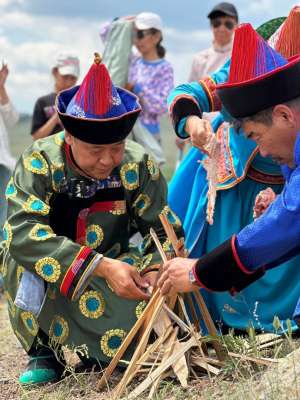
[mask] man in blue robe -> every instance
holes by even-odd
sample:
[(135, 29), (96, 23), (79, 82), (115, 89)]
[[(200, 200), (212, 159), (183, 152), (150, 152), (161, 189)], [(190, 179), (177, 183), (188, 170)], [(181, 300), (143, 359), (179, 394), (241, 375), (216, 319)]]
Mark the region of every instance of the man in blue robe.
[[(230, 117), (224, 110), (216, 93), (216, 84), (224, 83), (228, 80), (230, 64), (228, 61), (219, 71), (199, 81), (180, 85), (173, 90), (169, 96), (170, 112), (176, 134), (180, 137), (190, 136), (193, 146), (177, 170), (169, 185), (168, 200), (171, 207), (182, 220), (185, 232), (185, 245), (191, 258), (198, 258), (210, 252), (237, 232), (253, 222), (253, 205), (257, 215), (257, 197), (263, 197), (268, 193), (274, 196), (283, 190), (284, 178), (279, 164), (268, 157), (262, 157), (255, 141), (247, 139), (242, 131), (238, 132), (227, 122)], [(229, 292), (210, 292), (204, 291), (203, 295), (213, 319), (223, 328), (229, 327), (244, 330), (250, 326), (265, 331), (274, 331), (274, 316), (278, 317), (283, 328), (292, 317), (300, 293), (299, 269), (300, 255), (266, 274), (252, 285), (244, 289), (235, 296), (231, 296)], [(287, 58), (300, 53), (300, 43), (299, 39), (300, 29), (290, 29), (300, 24), (300, 6), (294, 6), (287, 18), (276, 18), (265, 23), (256, 30), (273, 48)], [(204, 139), (211, 138), (213, 132), (221, 146), (220, 153), (217, 160), (216, 195), (212, 225), (206, 221), (207, 199), (209, 183), (204, 165), (199, 160), (206, 162)], [(201, 114), (212, 110), (222, 110), (211, 124), (206, 120), (201, 118)], [(297, 325), (292, 322), (292, 330), (297, 329)], [(291, 275), (295, 277), (295, 282), (290, 279)], [(263, 206), (267, 204), (264, 198)]]
[[(235, 120), (237, 128), (241, 126), (247, 137), (253, 139), (258, 145), (261, 155), (270, 156), (280, 164), (286, 181), (283, 191), (270, 206), (264, 215), (209, 253), (199, 259), (174, 259), (165, 264), (159, 283), (162, 293), (167, 293), (171, 288), (183, 292), (195, 290), (200, 286), (214, 291), (239, 291), (264, 275), (265, 271), (276, 266), (300, 253), (300, 225), (297, 221), (300, 205), (299, 195), (300, 183), (300, 88), (299, 80), (300, 68), (300, 57), (288, 61), (273, 50), (259, 37), (249, 24), (241, 26), (236, 32), (228, 83), (217, 86), (217, 91), (222, 103)], [(239, 67), (243, 56), (243, 70)]]

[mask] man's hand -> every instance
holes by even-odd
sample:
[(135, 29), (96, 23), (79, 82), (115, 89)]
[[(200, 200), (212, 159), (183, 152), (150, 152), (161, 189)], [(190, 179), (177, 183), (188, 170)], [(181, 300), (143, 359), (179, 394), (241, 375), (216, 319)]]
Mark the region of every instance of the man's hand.
[(196, 285), (192, 284), (189, 278), (189, 272), (193, 267), (197, 260), (193, 259), (183, 258), (174, 258), (164, 264), (163, 268), (163, 272), (161, 276), (158, 281), (158, 285), (160, 289), (162, 294), (167, 294), (171, 291), (180, 292), (190, 292), (200, 288)]
[(191, 116), (187, 118), (185, 126), (185, 130), (189, 135), (193, 146), (197, 148), (206, 154), (208, 154), (205, 146), (209, 143), (210, 139), (213, 134), (213, 131), (210, 122), (202, 119), (197, 116)]
[(254, 219), (255, 219), (262, 215), (273, 201), (275, 200), (276, 196), (275, 192), (269, 187), (267, 189), (260, 191), (256, 197), (255, 202), (253, 209), (253, 215)]
[(145, 278), (140, 276), (137, 270), (132, 266), (122, 261), (104, 257), (99, 263), (94, 271), (94, 275), (101, 277), (105, 279), (109, 285), (118, 296), (134, 300), (149, 300), (149, 294), (147, 294), (145, 290), (149, 287), (149, 284)]

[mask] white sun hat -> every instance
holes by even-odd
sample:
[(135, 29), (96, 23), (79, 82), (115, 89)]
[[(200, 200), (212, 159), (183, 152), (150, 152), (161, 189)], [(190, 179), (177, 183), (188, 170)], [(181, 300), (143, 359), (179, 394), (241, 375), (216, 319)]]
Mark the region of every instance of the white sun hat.
[(154, 28), (160, 31), (162, 30), (162, 21), (159, 15), (156, 14), (151, 12), (143, 12), (139, 14), (138, 14), (135, 19), (134, 21), (135, 25), (138, 30), (142, 30)]
[(62, 75), (70, 75), (75, 76), (78, 80), (80, 73), (80, 63), (78, 57), (68, 54), (59, 54), (56, 60), (55, 66), (58, 70), (58, 72)]

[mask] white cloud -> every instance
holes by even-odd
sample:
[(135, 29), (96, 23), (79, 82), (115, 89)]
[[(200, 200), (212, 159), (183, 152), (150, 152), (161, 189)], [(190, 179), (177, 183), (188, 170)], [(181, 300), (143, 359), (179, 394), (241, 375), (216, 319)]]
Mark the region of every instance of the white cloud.
[(11, 0), (0, 0), (0, 7), (4, 7), (8, 6), (11, 2)]
[[(92, 62), (94, 50), (103, 50), (98, 34), (101, 21), (95, 22), (97, 15), (89, 13), (89, 17), (83, 9), (85, 4), (74, 0), (74, 16), (50, 16), (46, 14), (61, 11), (56, 7), (57, 0), (48, 1), (34, 0), (0, 0), (1, 23), (0, 30), (0, 63), (3, 58), (9, 63), (10, 73), (8, 80), (8, 87), (12, 100), (20, 111), (31, 112), (36, 98), (50, 91), (53, 84), (50, 71), (56, 56), (58, 53), (67, 51), (78, 55), (81, 62), (82, 77)], [(198, 16), (191, 26), (191, 18), (188, 19), (188, 30), (179, 29), (179, 26), (185, 26), (183, 14), (178, 21), (178, 13), (162, 10), (168, 2), (160, 2), (164, 21), (171, 21), (164, 30), (164, 44), (167, 50), (167, 57), (173, 65), (175, 70), (175, 82), (180, 83), (186, 81), (190, 68), (193, 54), (209, 46), (211, 39), (211, 33), (209, 29), (193, 29), (201, 25), (207, 26), (206, 13), (209, 8), (194, 0), (187, 0), (186, 5), (179, 1), (176, 7), (182, 7), (182, 14), (185, 6), (192, 12), (194, 9)], [(241, 21), (250, 21), (256, 26), (267, 19), (287, 14), (295, 2), (294, 0), (234, 0), (241, 15)], [(32, 13), (37, 8), (40, 14), (30, 14), (20, 10), (31, 9)], [(124, 5), (124, 1), (121, 8), (121, 0), (114, 0), (114, 5), (120, 2), (120, 10)], [(113, 13), (113, 7), (108, 7), (107, 12)], [(62, 6), (66, 7), (66, 3), (61, 0)]]
[[(27, 29), (31, 27), (32, 29), (32, 24), (34, 20), (35, 19), (28, 14), (22, 12), (16, 11), (12, 11), (14, 12), (6, 12), (1, 15), (1, 24), (2, 28), (9, 28), (13, 26), (14, 29)], [(10, 0), (6, 0), (4, 1), (8, 1)]]
[(4, 59), (9, 64), (10, 72), (7, 85), (11, 98), (19, 110), (28, 112), (32, 111), (35, 100), (40, 96), (52, 90), (51, 68), (57, 55), (62, 52), (69, 52), (79, 56), (81, 63), (82, 76), (87, 71), (93, 58), (94, 50), (103, 50), (98, 34), (99, 24), (90, 22), (87, 26), (87, 21), (79, 18), (70, 19), (62, 17), (57, 18), (42, 16), (32, 16), (19, 12), (3, 13), (1, 21), (2, 29), (0, 33), (0, 43), (1, 53), (0, 60)]
[[(17, 7), (17, 8), (24, 4), (24, 1), (26, 0), (0, 0), (0, 12), (3, 12), (7, 9), (11, 7)], [(2, 18), (2, 15), (1, 16)]]
[[(99, 29), (101, 22), (98, 23), (81, 18), (37, 16), (15, 11), (3, 13), (1, 20), (0, 43), (1, 54), (0, 59), (4, 59), (9, 64), (10, 72), (7, 85), (12, 100), (20, 111), (31, 112), (36, 99), (52, 90), (51, 68), (58, 53), (63, 52), (70, 52), (79, 56), (81, 63), (82, 77), (86, 73), (91, 63), (94, 50), (102, 51), (102, 45), (99, 36)], [(181, 31), (167, 26), (165, 30), (165, 43), (167, 50), (167, 57), (174, 66), (175, 71), (176, 83), (185, 81), (188, 76), (193, 54), (207, 46), (210, 40), (210, 30)]]
[(269, 19), (287, 15), (294, 5), (299, 5), (299, 1), (298, 3), (293, 0), (288, 0), (284, 1), (280, 0), (240, 0), (238, 7), (241, 13), (243, 21), (251, 21), (259, 19), (262, 23)]
[(248, 2), (247, 7), (247, 9), (243, 11), (248, 15), (258, 15), (263, 13), (267, 13), (268, 14), (272, 8), (272, 0), (253, 0), (250, 2)]
[(164, 35), (174, 41), (180, 41), (183, 39), (186, 41), (188, 37), (190, 43), (208, 42), (211, 38), (211, 31), (208, 29), (198, 30), (184, 31), (173, 28), (167, 27), (164, 31)]
[(7, 6), (15, 4), (17, 2), (14, 0), (0, 0), (0, 7), (7, 7)]
[(175, 78), (175, 83), (176, 85), (187, 81), (190, 71), (193, 55), (203, 49), (209, 46), (212, 38), (210, 30), (197, 30), (183, 31), (178, 29), (167, 27), (164, 31), (164, 35), (166, 40), (167, 58), (170, 61), (174, 68)]

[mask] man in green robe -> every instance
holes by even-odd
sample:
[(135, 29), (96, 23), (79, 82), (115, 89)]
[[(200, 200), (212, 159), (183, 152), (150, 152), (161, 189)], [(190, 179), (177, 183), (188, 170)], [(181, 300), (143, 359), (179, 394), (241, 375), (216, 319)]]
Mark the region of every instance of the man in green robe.
[[(57, 110), (65, 131), (37, 141), (22, 154), (6, 190), (9, 205), (8, 218), (4, 228), (4, 239), (0, 261), (5, 282), (5, 289), (10, 319), (14, 332), (30, 357), (27, 369), (20, 377), (21, 384), (42, 383), (60, 378), (63, 371), (63, 357), (57, 357), (52, 345), (87, 346), (89, 359), (104, 365), (109, 362), (141, 313), (148, 297), (146, 289), (153, 281), (160, 259), (148, 230), (153, 227), (167, 251), (171, 249), (159, 219), (159, 214), (164, 212), (181, 235), (180, 221), (166, 204), (166, 183), (155, 162), (138, 144), (126, 140), (141, 110), (136, 96), (125, 90), (114, 86), (105, 67), (97, 54), (95, 61), (81, 85), (64, 91), (59, 94), (56, 102)], [(129, 239), (137, 231), (144, 237), (139, 251), (130, 245)]]

